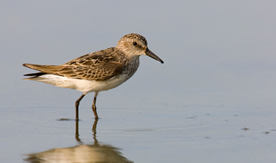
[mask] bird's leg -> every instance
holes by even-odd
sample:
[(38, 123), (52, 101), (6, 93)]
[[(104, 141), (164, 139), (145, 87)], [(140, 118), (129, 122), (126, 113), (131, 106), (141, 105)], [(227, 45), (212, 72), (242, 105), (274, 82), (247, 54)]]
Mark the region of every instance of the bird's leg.
[(79, 120), (78, 116), (79, 118), (78, 114), (78, 110), (79, 104), (82, 99), (86, 94), (87, 93), (83, 93), (80, 97), (75, 103), (76, 116), (76, 120)]
[(92, 109), (95, 116), (95, 119), (98, 119), (99, 118), (97, 114), (96, 107), (96, 100), (98, 93), (99, 92), (95, 92), (94, 98), (92, 106)]

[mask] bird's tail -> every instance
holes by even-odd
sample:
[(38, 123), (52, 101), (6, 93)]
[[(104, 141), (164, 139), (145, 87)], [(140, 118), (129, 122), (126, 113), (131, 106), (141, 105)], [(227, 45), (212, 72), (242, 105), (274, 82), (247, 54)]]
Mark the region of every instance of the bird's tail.
[(36, 70), (40, 71), (41, 72), (34, 73), (24, 74), (24, 76), (28, 76), (30, 78), (24, 78), (24, 80), (33, 80), (33, 79), (45, 74), (47, 74), (46, 72), (42, 72), (43, 66), (44, 68), (48, 66), (49, 65), (45, 65), (29, 64), (25, 63), (24, 65), (23, 63), (23, 66)]

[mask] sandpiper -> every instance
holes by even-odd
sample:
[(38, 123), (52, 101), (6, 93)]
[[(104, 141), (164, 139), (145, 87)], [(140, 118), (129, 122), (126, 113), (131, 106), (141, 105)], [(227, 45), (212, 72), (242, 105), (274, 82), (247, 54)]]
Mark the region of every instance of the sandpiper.
[(99, 92), (108, 90), (118, 86), (130, 78), (135, 73), (139, 66), (139, 55), (146, 55), (162, 63), (164, 63), (159, 57), (149, 50), (146, 39), (142, 35), (131, 33), (122, 37), (118, 42), (116, 47), (112, 47), (99, 51), (90, 53), (79, 57), (61, 65), (47, 65), (29, 64), (25, 63), (23, 66), (40, 71), (36, 73), (25, 74), (24, 76), (30, 76), (29, 78), (25, 78), (25, 80), (32, 80), (47, 83), (59, 87), (75, 89), (84, 93), (75, 101), (76, 119), (77, 121), (79, 119), (78, 112), (79, 104), (83, 97), (88, 93), (95, 92), (92, 108), (95, 118), (98, 119), (98, 115), (96, 109), (96, 99)]

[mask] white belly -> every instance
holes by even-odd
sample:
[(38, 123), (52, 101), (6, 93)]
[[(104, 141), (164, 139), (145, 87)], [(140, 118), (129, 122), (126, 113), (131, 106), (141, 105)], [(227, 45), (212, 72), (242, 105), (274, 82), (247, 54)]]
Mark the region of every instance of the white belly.
[(118, 86), (127, 80), (128, 78), (126, 74), (121, 75), (110, 79), (105, 81), (85, 80), (69, 78), (56, 75), (48, 74), (44, 75), (43, 75), (37, 78), (33, 78), (32, 80), (38, 81), (57, 86), (58, 87), (75, 89), (82, 92), (98, 92), (108, 90), (114, 88)]

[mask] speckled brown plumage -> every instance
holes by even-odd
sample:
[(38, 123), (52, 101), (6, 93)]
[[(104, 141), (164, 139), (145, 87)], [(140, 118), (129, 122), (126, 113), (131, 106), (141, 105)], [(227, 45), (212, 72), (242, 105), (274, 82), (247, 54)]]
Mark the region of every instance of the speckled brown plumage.
[(128, 63), (124, 60), (122, 52), (113, 47), (114, 48), (110, 48), (96, 52), (84, 55), (66, 63), (61, 65), (46, 65), (26, 64), (22, 64), (25, 66), (45, 73), (63, 76), (66, 77), (78, 79), (92, 80), (101, 81), (106, 80), (115, 76), (122, 73), (124, 65)]
[(40, 71), (40, 72), (28, 74), (24, 75), (30, 77), (25, 80), (32, 80), (46, 83), (54, 85), (59, 87), (75, 89), (84, 92), (81, 97), (77, 100), (75, 104), (76, 108), (76, 119), (78, 119), (78, 107), (80, 102), (85, 95), (90, 92), (95, 92), (92, 108), (96, 119), (98, 116), (96, 110), (96, 98), (99, 92), (108, 90), (114, 88), (118, 86), (127, 80), (135, 73), (139, 66), (139, 55), (146, 55), (163, 63), (161, 59), (148, 49), (147, 44), (147, 40), (142, 36), (138, 34), (131, 33), (122, 37), (118, 42), (117, 46), (84, 55), (77, 58), (61, 65), (49, 65), (27, 64), (23, 64), (23, 66), (36, 70)]

